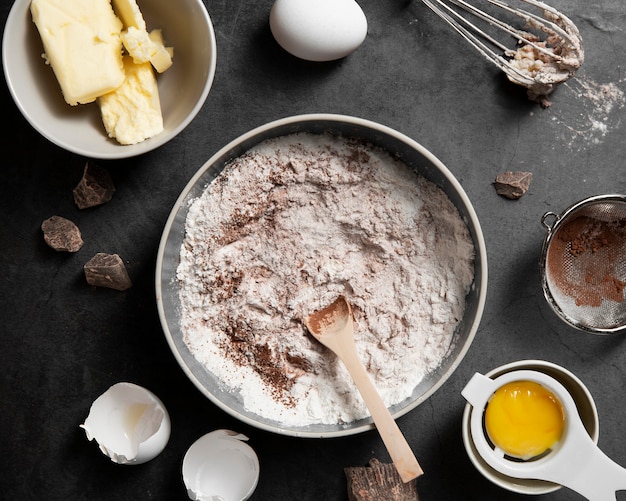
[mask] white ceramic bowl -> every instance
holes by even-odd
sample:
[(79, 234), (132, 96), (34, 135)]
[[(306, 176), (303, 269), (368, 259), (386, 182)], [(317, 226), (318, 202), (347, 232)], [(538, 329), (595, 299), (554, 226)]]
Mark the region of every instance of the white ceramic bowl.
[[(578, 377), (566, 369), (553, 363), (541, 360), (523, 360), (510, 363), (494, 369), (484, 375), (493, 379), (513, 371), (530, 370), (544, 373), (560, 382), (573, 398), (582, 421), (592, 440), (597, 444), (599, 435), (599, 420), (596, 405), (590, 392)], [(514, 478), (499, 472), (490, 466), (480, 455), (474, 443), (470, 429), (470, 425), (473, 408), (468, 402), (465, 407), (462, 419), (462, 433), (465, 449), (471, 461), (481, 474), (495, 484), (507, 490), (518, 493), (532, 495), (546, 494), (560, 489), (562, 485), (540, 480)]]
[(224, 147), (205, 163), (190, 181), (179, 197), (166, 224), (157, 257), (156, 282), (157, 303), (162, 325), (169, 344), (180, 365), (194, 384), (213, 402), (227, 412), (248, 424), (280, 434), (305, 437), (327, 437), (353, 434), (374, 428), (371, 418), (362, 419), (345, 424), (294, 426), (287, 426), (252, 413), (245, 409), (240, 395), (224, 390), (217, 378), (196, 360), (185, 344), (180, 326), (180, 310), (179, 287), (176, 275), (181, 246), (185, 233), (185, 222), (190, 201), (200, 195), (206, 187), (223, 169), (229, 161), (241, 155), (257, 144), (267, 139), (298, 132), (339, 134), (348, 137), (362, 139), (399, 157), (417, 172), (443, 189), (458, 210), (467, 225), (475, 246), (475, 275), (464, 315), (455, 332), (452, 347), (437, 369), (429, 374), (417, 385), (411, 396), (390, 409), (394, 417), (401, 416), (423, 402), (439, 388), (456, 369), (471, 345), (483, 312), (487, 283), (487, 267), (485, 243), (477, 216), (464, 190), (448, 169), (433, 155), (417, 142), (390, 128), (373, 122), (353, 117), (325, 114), (290, 117), (263, 125), (243, 135)]
[(16, 0), (9, 14), (4, 31), (2, 50), (3, 68), (8, 87), (16, 104), (29, 123), (46, 138), (60, 147), (88, 158), (115, 159), (135, 156), (152, 150), (166, 143), (182, 131), (199, 112), (207, 97), (214, 78), (216, 63), (216, 42), (212, 24), (203, 2), (198, 0), (139, 0), (138, 4), (149, 29), (161, 28), (167, 45), (174, 48), (174, 63), (167, 71), (157, 76), (165, 129), (158, 135), (134, 145), (122, 145), (107, 137), (96, 103), (72, 107), (65, 103), (60, 88), (52, 70), (41, 57), (43, 46), (30, 12), (30, 0)]

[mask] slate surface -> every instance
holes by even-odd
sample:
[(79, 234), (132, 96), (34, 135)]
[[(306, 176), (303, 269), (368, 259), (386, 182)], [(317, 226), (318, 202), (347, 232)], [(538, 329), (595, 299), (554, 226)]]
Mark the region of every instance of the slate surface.
[[(183, 454), (195, 438), (222, 427), (245, 433), (260, 457), (261, 475), (253, 500), (346, 500), (344, 467), (366, 465), (373, 456), (385, 461), (387, 456), (376, 431), (342, 439), (306, 440), (275, 435), (243, 425), (211, 404), (186, 378), (169, 349), (162, 332), (155, 303), (154, 276), (157, 247), (169, 211), (188, 180), (212, 154), (237, 136), (270, 120), (303, 113), (328, 112), (360, 116), (390, 126), (420, 142), (444, 162), (465, 188), (480, 218), (488, 249), (489, 283), (486, 308), (475, 341), (457, 371), (431, 399), (397, 421), (427, 472), (417, 483), (422, 500), (526, 500), (488, 482), (471, 464), (462, 446), (460, 424), (464, 403), (459, 391), (475, 371), (486, 372), (509, 361), (536, 358), (561, 364), (579, 376), (594, 395), (600, 417), (600, 445), (610, 457), (626, 465), (623, 435), (626, 350), (622, 336), (600, 337), (578, 332), (556, 318), (542, 297), (538, 261), (545, 230), (540, 221), (546, 211), (558, 212), (589, 195), (626, 191), (624, 172), (626, 11), (621, 0), (554, 0), (553, 5), (570, 14), (585, 39), (586, 62), (575, 78), (554, 93), (553, 106), (545, 110), (526, 100), (523, 90), (511, 85), (418, 2), (361, 0), (370, 27), (365, 43), (348, 58), (334, 63), (313, 64), (292, 58), (275, 44), (266, 22), (272, 2), (206, 1), (218, 38), (218, 66), (213, 88), (198, 117), (173, 141), (154, 152), (130, 160), (101, 162), (112, 174), (118, 191), (110, 203), (92, 210), (78, 212), (70, 193), (80, 178), (85, 160), (51, 144), (30, 127), (13, 103), (4, 80), (0, 94), (3, 122), (0, 198), (0, 494), (3, 499), (90, 500), (186, 500), (180, 472)], [(120, 467), (109, 462), (79, 428), (93, 399), (117, 381), (131, 381), (148, 387), (163, 400), (171, 414), (173, 430), (169, 445), (158, 459), (139, 467)], [(125, 293), (86, 286), (81, 266), (96, 252), (120, 253), (135, 285)], [(55, 253), (43, 242), (40, 223), (55, 213), (71, 219), (82, 229), (85, 246), (75, 255)], [(517, 202), (497, 196), (492, 184), (497, 174), (510, 170), (531, 171), (534, 177), (529, 192)], [(565, 489), (544, 497), (553, 500), (578, 499)], [(3, 0), (0, 9), (3, 26), (13, 3)]]

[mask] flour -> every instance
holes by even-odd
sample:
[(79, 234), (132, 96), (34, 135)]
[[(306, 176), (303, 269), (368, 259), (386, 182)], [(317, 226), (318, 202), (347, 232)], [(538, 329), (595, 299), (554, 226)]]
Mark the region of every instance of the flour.
[(619, 85), (624, 81), (618, 82), (600, 83), (581, 77), (576, 77), (565, 83), (562, 90), (572, 92), (576, 101), (576, 105), (569, 108), (557, 107), (553, 120), (565, 128), (567, 147), (580, 152), (590, 145), (597, 145), (602, 143), (608, 133), (621, 124), (621, 117), (619, 111), (626, 105), (626, 95)]
[(453, 346), (454, 330), (464, 313), (466, 297), (474, 277), (474, 248), (467, 227), (443, 191), (383, 151), (368, 144), (327, 135), (295, 134), (265, 141), (235, 160), (190, 204), (178, 271), (184, 340), (194, 357), (219, 379), (227, 391), (238, 393), (248, 411), (286, 425), (349, 422), (370, 415), (343, 364), (307, 332), (303, 319), (345, 294), (354, 310), (356, 347), (387, 407), (408, 399), (419, 382), (437, 367)]

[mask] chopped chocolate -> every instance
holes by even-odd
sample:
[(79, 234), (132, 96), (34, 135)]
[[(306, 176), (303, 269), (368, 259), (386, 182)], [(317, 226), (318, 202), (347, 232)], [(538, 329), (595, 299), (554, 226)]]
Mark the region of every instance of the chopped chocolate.
[(122, 291), (131, 287), (131, 281), (128, 275), (124, 264), (119, 255), (115, 254), (98, 253), (84, 265), (84, 270), (87, 282), (91, 285), (109, 288)]
[(524, 195), (528, 191), (533, 175), (529, 172), (506, 172), (497, 176), (494, 184), (497, 194), (510, 199), (518, 199)]
[(401, 478), (393, 464), (384, 464), (374, 458), (370, 462), (368, 467), (349, 467), (344, 469), (345, 474), (348, 482), (348, 497), (349, 501), (418, 501), (419, 499), (416, 488), (416, 479), (403, 483)]
[(103, 204), (111, 200), (114, 193), (115, 189), (112, 179), (108, 171), (90, 160), (86, 162), (82, 178), (78, 185), (74, 188), (73, 193), (74, 200), (79, 209), (83, 209), (92, 207)]
[(83, 246), (83, 242), (80, 230), (73, 222), (60, 216), (52, 216), (44, 221), (41, 226), (45, 242), (52, 248), (57, 251), (76, 252)]

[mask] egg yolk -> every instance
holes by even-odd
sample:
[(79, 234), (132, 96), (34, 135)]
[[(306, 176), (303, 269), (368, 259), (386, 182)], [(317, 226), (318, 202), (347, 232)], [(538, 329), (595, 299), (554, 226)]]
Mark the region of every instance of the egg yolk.
[(494, 445), (510, 456), (526, 460), (539, 455), (551, 448), (560, 440), (564, 427), (564, 411), (561, 403), (554, 394), (540, 384), (529, 381), (517, 381), (503, 385), (492, 396), (485, 411), (485, 427), (489, 437)]

